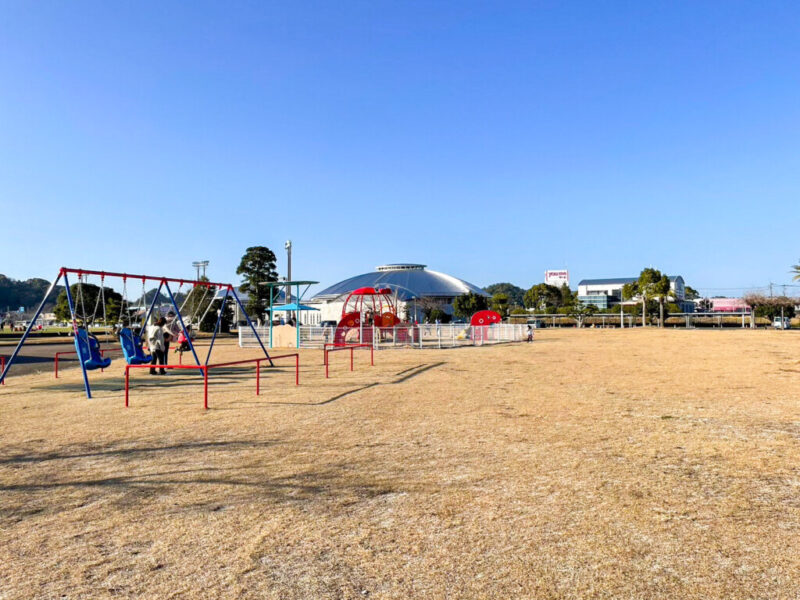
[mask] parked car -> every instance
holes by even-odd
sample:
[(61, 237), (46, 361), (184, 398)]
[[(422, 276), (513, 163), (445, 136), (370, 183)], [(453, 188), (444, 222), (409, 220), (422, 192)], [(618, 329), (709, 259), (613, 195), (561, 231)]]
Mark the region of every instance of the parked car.
[(774, 328), (779, 329), (790, 329), (790, 318), (786, 317), (783, 318), (779, 317), (775, 317), (772, 324)]

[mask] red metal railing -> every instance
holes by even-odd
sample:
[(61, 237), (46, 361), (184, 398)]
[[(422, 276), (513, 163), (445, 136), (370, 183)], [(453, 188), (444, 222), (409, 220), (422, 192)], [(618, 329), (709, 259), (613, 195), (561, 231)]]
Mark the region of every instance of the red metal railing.
[(260, 395), (260, 384), (261, 362), (266, 361), (292, 357), (295, 357), (295, 373), (296, 385), (299, 385), (299, 354), (296, 353), (273, 356), (269, 358), (265, 357), (205, 365), (152, 365), (148, 364), (136, 365), (126, 365), (125, 372), (125, 406), (129, 407), (130, 369), (134, 368), (177, 369), (188, 369), (201, 370), (203, 373), (203, 381), (204, 409), (208, 409), (208, 373), (211, 369), (244, 364), (256, 363), (256, 395)]
[[(54, 372), (55, 378), (58, 378), (59, 364), (59, 357), (62, 355), (66, 355), (77, 354), (76, 349), (71, 351), (64, 351), (56, 352), (54, 358)], [(111, 348), (106, 348), (100, 349), (100, 354), (104, 357), (105, 352), (120, 351), (123, 349), (120, 347), (113, 347)], [(101, 372), (105, 371), (101, 368)]]
[(324, 355), (325, 377), (329, 379), (329, 360), (328, 353), (350, 349), (350, 370), (354, 371), (354, 350), (357, 348), (369, 348), (371, 355), (371, 366), (374, 366), (374, 348), (372, 344), (323, 344)]

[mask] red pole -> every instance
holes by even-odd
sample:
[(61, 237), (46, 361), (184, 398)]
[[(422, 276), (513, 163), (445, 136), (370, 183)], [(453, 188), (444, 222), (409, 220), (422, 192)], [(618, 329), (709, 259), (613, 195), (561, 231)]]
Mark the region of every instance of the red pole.
[(296, 386), (299, 386), (299, 354), (295, 354), (296, 370)]
[(125, 407), (127, 408), (129, 405), (129, 373), (130, 371), (129, 366), (126, 365), (125, 372)]
[(208, 367), (204, 365), (203, 369), (204, 377), (204, 409), (207, 410), (208, 408)]
[(374, 366), (374, 346), (370, 346), (371, 352), (371, 366)]
[(59, 354), (58, 351), (55, 355), (55, 378), (58, 378), (58, 372), (59, 358)]
[(260, 361), (256, 361), (256, 395), (260, 395)]
[(329, 377), (328, 366), (328, 350), (324, 350), (325, 356), (325, 377), (327, 378)]
[(351, 353), (350, 370), (353, 371), (354, 363), (353, 356), (354, 358), (354, 349), (351, 345), (350, 351)]

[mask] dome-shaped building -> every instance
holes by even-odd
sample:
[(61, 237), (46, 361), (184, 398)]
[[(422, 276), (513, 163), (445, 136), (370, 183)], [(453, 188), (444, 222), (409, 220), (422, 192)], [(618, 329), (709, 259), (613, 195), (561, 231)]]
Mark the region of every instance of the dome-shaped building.
[(410, 320), (422, 320), (423, 305), (435, 301), (445, 312), (452, 313), (452, 302), (457, 297), (470, 292), (488, 296), (484, 290), (475, 285), (453, 276), (443, 273), (426, 269), (426, 265), (403, 263), (377, 266), (375, 271), (355, 276), (335, 284), (319, 292), (307, 304), (317, 309), (321, 312), (310, 312), (303, 316), (303, 320), (311, 324), (327, 321), (338, 321), (346, 296), (352, 291), (359, 288), (388, 288), (392, 290), (392, 298), (397, 305), (398, 314), (402, 319), (407, 315)]

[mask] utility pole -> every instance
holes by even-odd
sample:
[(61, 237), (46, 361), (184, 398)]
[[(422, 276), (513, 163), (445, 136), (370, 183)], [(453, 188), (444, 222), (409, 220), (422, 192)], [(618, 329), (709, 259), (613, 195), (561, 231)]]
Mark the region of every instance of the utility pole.
[(769, 283), (770, 297), (773, 297), (773, 283), (771, 282)]

